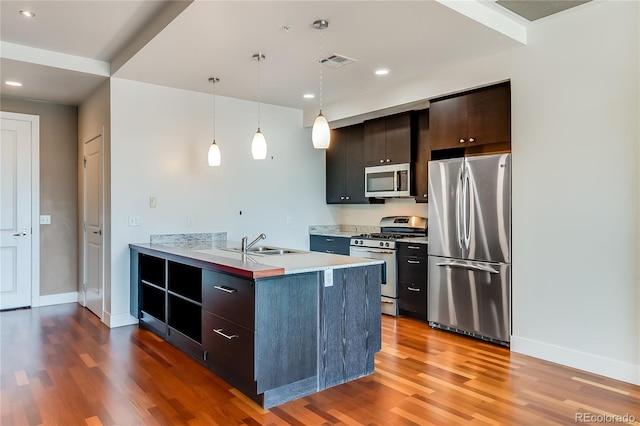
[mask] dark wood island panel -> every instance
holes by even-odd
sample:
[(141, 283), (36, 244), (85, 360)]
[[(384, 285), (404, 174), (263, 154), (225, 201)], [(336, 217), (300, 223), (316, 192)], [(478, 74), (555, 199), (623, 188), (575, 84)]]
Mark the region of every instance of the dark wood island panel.
[[(200, 260), (189, 261), (187, 257), (177, 259), (160, 251), (152, 255), (147, 248), (143, 253), (131, 246), (132, 314), (140, 319), (140, 326), (152, 331), (204, 365), (255, 401), (267, 408), (370, 374), (374, 372), (374, 356), (381, 348), (380, 288), (381, 265), (365, 265), (257, 278), (230, 274), (213, 264), (209, 267)], [(328, 273), (332, 279), (325, 281)]]

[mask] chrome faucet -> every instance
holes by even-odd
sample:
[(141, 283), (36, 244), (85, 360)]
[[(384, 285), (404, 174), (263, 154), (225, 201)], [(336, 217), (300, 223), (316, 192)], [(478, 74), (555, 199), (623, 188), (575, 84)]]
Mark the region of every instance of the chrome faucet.
[(262, 232), (257, 238), (250, 243), (247, 244), (248, 239), (249, 237), (247, 236), (243, 237), (241, 241), (241, 251), (243, 252), (247, 252), (252, 246), (256, 244), (259, 240), (266, 239), (266, 235)]

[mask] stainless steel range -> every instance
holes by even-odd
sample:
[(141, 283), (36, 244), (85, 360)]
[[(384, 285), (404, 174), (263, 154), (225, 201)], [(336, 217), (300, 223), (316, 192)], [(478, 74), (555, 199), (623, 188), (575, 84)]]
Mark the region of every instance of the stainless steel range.
[(427, 219), (419, 216), (392, 216), (382, 218), (380, 222), (380, 233), (363, 234), (352, 237), (350, 241), (350, 256), (378, 259), (385, 262), (383, 269), (381, 290), (382, 312), (389, 315), (398, 316), (398, 301), (396, 248), (396, 241), (403, 238), (414, 237), (425, 237), (427, 233)]

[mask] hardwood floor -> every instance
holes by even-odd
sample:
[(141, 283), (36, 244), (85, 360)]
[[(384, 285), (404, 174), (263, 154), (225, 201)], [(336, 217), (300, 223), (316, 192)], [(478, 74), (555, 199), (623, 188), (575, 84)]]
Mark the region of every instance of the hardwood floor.
[(458, 424), (521, 425), (593, 423), (612, 423), (616, 416), (625, 416), (633, 424), (640, 425), (640, 387), (513, 353), (507, 349), (466, 337), (431, 329), (424, 323), (413, 320), (383, 316), (383, 350), (377, 354), (375, 374), (265, 411), (193, 360), (151, 333), (134, 326), (109, 329), (88, 311), (75, 303), (0, 313), (1, 425), (136, 425), (140, 424), (239, 425), (441, 425)]

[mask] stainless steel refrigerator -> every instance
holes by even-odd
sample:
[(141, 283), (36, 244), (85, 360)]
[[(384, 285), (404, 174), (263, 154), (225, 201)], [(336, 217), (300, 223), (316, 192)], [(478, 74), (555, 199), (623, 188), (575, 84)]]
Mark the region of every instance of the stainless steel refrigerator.
[(430, 325), (508, 345), (511, 331), (511, 154), (497, 154), (435, 161), (428, 162), (429, 183), (428, 306), (427, 317)]

